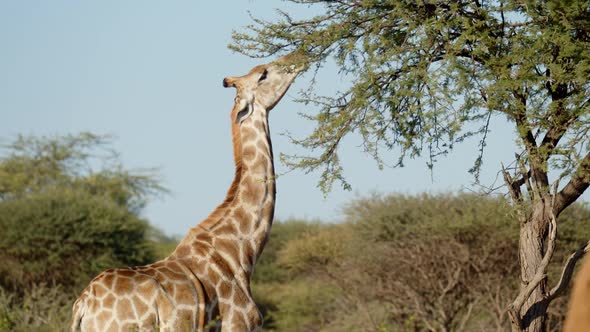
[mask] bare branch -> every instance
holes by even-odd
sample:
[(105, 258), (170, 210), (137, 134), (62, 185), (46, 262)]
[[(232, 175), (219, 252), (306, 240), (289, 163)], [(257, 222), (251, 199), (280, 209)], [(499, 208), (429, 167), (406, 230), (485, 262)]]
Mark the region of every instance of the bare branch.
[(553, 206), (553, 214), (558, 215), (568, 206), (577, 200), (590, 185), (590, 153), (585, 156), (567, 185), (561, 190), (557, 196), (555, 206)]
[(524, 181), (524, 177), (515, 182), (512, 177), (506, 169), (502, 163), (502, 173), (510, 195), (514, 204), (518, 219), (521, 224), (526, 221), (526, 216), (522, 208), (522, 193), (520, 187)]
[(472, 310), (474, 306), (477, 302), (477, 300), (473, 300), (475, 301), (469, 303), (467, 309), (467, 311), (461, 320), (461, 321), (458, 328), (457, 327), (457, 331), (465, 331), (466, 325), (469, 320), (471, 317)]
[[(546, 133), (540, 145), (540, 151), (544, 151), (545, 155), (543, 159), (548, 160), (550, 156), (554, 154), (554, 150), (557, 145), (568, 129), (578, 120), (578, 116), (573, 116), (569, 117), (562, 117), (562, 120), (552, 126)], [(566, 112), (560, 109), (559, 112)]]
[(520, 201), (522, 196), (522, 194), (520, 190), (520, 185), (516, 185), (516, 181), (514, 181), (512, 177), (505, 167), (502, 162), (501, 166), (502, 168), (502, 174), (504, 178), (504, 180), (508, 188), (509, 194), (510, 194), (512, 199), (515, 203)]
[(574, 270), (576, 264), (590, 249), (590, 240), (587, 243), (583, 245), (575, 251), (568, 257), (564, 266), (559, 280), (555, 286), (550, 291), (547, 296), (547, 301), (550, 302), (558, 297), (562, 296), (567, 287), (570, 283)]

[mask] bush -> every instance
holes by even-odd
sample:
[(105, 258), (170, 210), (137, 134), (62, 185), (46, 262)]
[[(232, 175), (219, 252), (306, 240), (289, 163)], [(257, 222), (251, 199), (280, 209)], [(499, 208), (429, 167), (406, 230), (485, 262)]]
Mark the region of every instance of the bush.
[(423, 194), (416, 196), (394, 195), (381, 196), (377, 195), (353, 201), (346, 206), (345, 211), (348, 223), (354, 224), (356, 230), (363, 239), (374, 241), (394, 241), (399, 240), (418, 239), (423, 236), (435, 234), (460, 238), (463, 242), (477, 237), (482, 228), (491, 231), (503, 238), (518, 240), (518, 224), (512, 214), (510, 205), (505, 199), (471, 194), (442, 194), (434, 196)]
[(334, 301), (339, 293), (338, 289), (313, 278), (300, 278), (302, 279), (292, 280), (285, 284), (259, 284), (253, 290), (260, 300), (258, 302), (263, 304), (265, 308), (270, 308), (265, 313), (264, 331), (296, 332), (303, 331), (316, 331), (334, 318), (330, 316), (337, 311), (332, 308), (338, 304)]
[[(278, 330), (290, 328), (293, 313), (302, 322), (306, 322), (301, 331), (410, 331), (439, 330), (466, 331), (497, 331), (509, 329), (509, 323), (506, 308), (518, 289), (518, 225), (510, 206), (505, 199), (471, 194), (443, 194), (412, 196), (394, 195), (369, 197), (351, 202), (345, 211), (347, 218), (344, 224), (324, 225), (289, 241), (278, 252), (276, 262), (294, 278), (287, 282), (269, 287), (262, 285), (256, 290), (265, 301), (273, 304), (269, 314)], [(554, 261), (559, 262), (590, 238), (590, 229), (586, 226), (590, 218), (590, 209), (580, 204), (576, 204), (564, 211), (558, 221), (559, 241)], [(551, 331), (559, 331), (564, 312), (559, 307), (565, 300), (560, 298), (549, 309)], [(298, 300), (307, 296), (313, 297), (305, 300), (317, 307), (313, 312), (298, 309)], [(549, 282), (554, 284), (562, 267), (557, 262), (550, 271)], [(317, 289), (331, 289), (329, 302), (321, 302), (324, 295)], [(298, 289), (295, 285), (307, 285), (311, 291)], [(314, 319), (315, 315), (321, 315), (322, 319)]]
[(288, 220), (286, 221), (275, 221), (272, 227), (270, 236), (262, 254), (255, 267), (255, 272), (252, 279), (254, 283), (261, 283), (284, 282), (288, 280), (290, 276), (287, 270), (279, 265), (277, 261), (280, 251), (284, 248), (286, 244), (293, 240), (304, 237), (315, 232), (319, 229), (325, 226), (317, 222), (309, 222), (301, 220)]
[(283, 267), (294, 273), (308, 272), (312, 269), (332, 265), (338, 265), (346, 259), (353, 235), (348, 228), (341, 225), (328, 225), (319, 228), (313, 233), (307, 233), (300, 237), (292, 239), (279, 251), (278, 264)]
[(69, 320), (71, 309), (71, 303), (74, 301), (75, 297), (65, 292), (63, 288), (58, 286), (50, 287), (45, 284), (31, 285), (30, 288), (25, 289), (23, 294), (18, 297), (11, 293), (0, 288), (0, 332), (26, 332), (30, 331), (45, 332), (52, 332), (63, 331), (65, 323)]
[[(336, 289), (329, 304), (320, 310), (327, 320), (320, 323), (306, 316), (312, 313), (300, 312), (302, 319), (317, 323), (308, 331), (360, 331), (447, 330), (460, 331), (505, 329), (507, 322), (505, 307), (516, 286), (514, 279), (506, 280), (505, 275), (517, 275), (517, 228), (505, 200), (469, 195), (408, 196), (393, 195), (372, 197), (352, 202), (346, 210), (347, 218), (346, 223), (322, 227), (314, 233), (291, 240), (279, 253), (278, 262), (296, 274), (298, 281), (310, 277), (321, 288)], [(288, 321), (288, 311), (281, 309), (297, 297), (287, 291), (273, 316), (277, 322)]]
[(148, 224), (117, 204), (100, 196), (92, 196), (84, 191), (70, 190), (54, 190), (30, 195), (24, 198), (0, 202), (0, 251), (0, 286), (10, 291), (19, 292), (33, 284), (44, 283), (55, 284), (71, 289), (88, 281), (90, 277), (109, 267), (144, 264), (153, 260), (154, 256), (146, 237)]
[(153, 260), (154, 256), (148, 239), (149, 225), (138, 217), (149, 196), (165, 191), (149, 172), (132, 172), (124, 169), (119, 161), (116, 153), (109, 148), (111, 142), (110, 137), (84, 133), (75, 135), (47, 137), (20, 136), (11, 144), (2, 146), (7, 153), (0, 158), (0, 249), (0, 286), (20, 296), (28, 286), (42, 283), (59, 285), (67, 291), (85, 283), (104, 268), (125, 265), (144, 264)]

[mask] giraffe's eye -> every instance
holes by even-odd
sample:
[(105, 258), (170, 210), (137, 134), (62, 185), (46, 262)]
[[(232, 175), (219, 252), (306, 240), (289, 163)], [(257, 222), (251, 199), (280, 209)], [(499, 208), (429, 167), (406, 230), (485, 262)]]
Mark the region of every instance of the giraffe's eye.
[(265, 70), (264, 71), (261, 75), (258, 82), (260, 82), (266, 79), (267, 77), (268, 72), (269, 71)]

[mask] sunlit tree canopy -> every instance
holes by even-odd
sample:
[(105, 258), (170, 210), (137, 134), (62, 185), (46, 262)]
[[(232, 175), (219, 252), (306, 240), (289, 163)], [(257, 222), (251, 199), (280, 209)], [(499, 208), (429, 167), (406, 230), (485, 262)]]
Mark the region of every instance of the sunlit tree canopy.
[(309, 150), (309, 155), (287, 156), (288, 165), (308, 171), (322, 170), (320, 188), (329, 192), (334, 181), (339, 181), (348, 188), (338, 156), (338, 147), (346, 135), (357, 133), (363, 137), (363, 149), (377, 160), (380, 166), (392, 159), (395, 165), (402, 165), (407, 157), (426, 156), (431, 167), (438, 156), (446, 154), (457, 144), (474, 135), (479, 143), (479, 152), (470, 171), (478, 178), (491, 117), (502, 114), (513, 125), (521, 146), (515, 149), (527, 163), (539, 181), (550, 167), (566, 175), (583, 176), (588, 183), (589, 161), (588, 132), (590, 128), (590, 5), (588, 1), (482, 1), (420, 1), (378, 0), (352, 1), (289, 0), (293, 3), (312, 8), (319, 15), (296, 19), (289, 12), (280, 11), (280, 19), (271, 22), (255, 17), (248, 29), (234, 32), (232, 49), (254, 57), (263, 57), (295, 51), (304, 53), (312, 71), (319, 71), (327, 61), (335, 60), (341, 73), (352, 81), (350, 88), (335, 95), (323, 96), (314, 94), (315, 86), (329, 83), (312, 81), (311, 87), (303, 92), (302, 101), (315, 107), (309, 118), (315, 123), (315, 131), (306, 137), (293, 140)]

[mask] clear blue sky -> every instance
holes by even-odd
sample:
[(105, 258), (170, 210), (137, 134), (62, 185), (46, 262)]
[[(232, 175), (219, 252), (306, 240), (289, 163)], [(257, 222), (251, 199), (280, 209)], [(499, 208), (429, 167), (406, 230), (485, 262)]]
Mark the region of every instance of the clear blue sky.
[[(227, 48), (233, 30), (239, 30), (251, 22), (248, 13), (272, 20), (276, 15), (273, 8), (296, 10), (300, 16), (311, 11), (281, 2), (235, 0), (231, 1), (61, 1), (0, 1), (0, 139), (6, 143), (18, 134), (51, 135), (86, 131), (117, 136), (113, 147), (120, 152), (125, 166), (129, 168), (159, 167), (164, 184), (173, 194), (151, 202), (143, 213), (146, 218), (169, 234), (182, 234), (205, 217), (223, 198), (233, 176), (229, 113), (233, 102), (234, 90), (221, 88), (223, 76), (243, 74), (260, 62), (232, 52)], [(348, 192), (336, 188), (326, 199), (316, 187), (319, 174), (287, 173), (278, 178), (277, 219), (299, 218), (341, 221), (341, 208), (356, 197), (376, 192), (410, 193), (456, 191), (471, 187), (472, 178), (468, 173), (477, 152), (476, 140), (469, 141), (437, 164), (431, 175), (424, 159), (408, 161), (405, 168), (378, 170), (371, 158), (360, 152), (358, 137), (346, 140), (341, 158), (354, 191)], [(271, 113), (270, 121), (275, 154), (296, 152), (296, 148), (281, 133), (288, 131), (300, 137), (309, 131), (311, 124), (300, 118), (297, 113), (314, 111), (291, 101), (304, 88), (307, 76), (297, 81), (283, 100)], [(498, 119), (488, 142), (482, 183), (492, 184), (502, 161), (509, 163), (515, 150), (513, 131)], [(327, 93), (347, 83), (335, 71), (327, 69), (320, 77), (319, 89)], [(285, 167), (276, 161), (278, 173), (285, 173)], [(397, 156), (392, 154), (388, 160), (396, 160)]]

